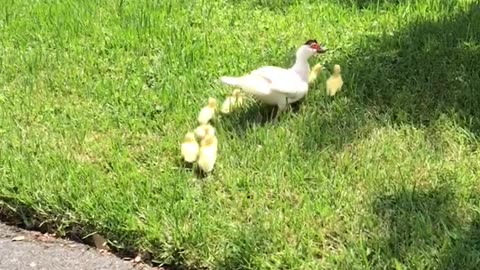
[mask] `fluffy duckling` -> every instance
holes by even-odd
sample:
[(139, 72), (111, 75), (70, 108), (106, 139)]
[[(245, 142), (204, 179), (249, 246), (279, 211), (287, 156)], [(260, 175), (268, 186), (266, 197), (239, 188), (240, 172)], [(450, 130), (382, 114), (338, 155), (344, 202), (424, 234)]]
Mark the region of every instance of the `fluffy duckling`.
[(225, 114), (231, 113), (233, 109), (243, 104), (243, 97), (242, 97), (240, 89), (235, 89), (230, 96), (227, 97), (223, 103), (221, 108), (221, 112)]
[(314, 82), (318, 76), (321, 72), (323, 68), (323, 66), (319, 63), (318, 62), (312, 69), (309, 75), (309, 79), (308, 80), (309, 84)]
[(198, 157), (199, 151), (199, 145), (197, 141), (193, 132), (188, 132), (185, 136), (183, 141), (181, 145), (181, 153), (185, 161), (189, 163), (192, 163), (196, 161)]
[(215, 135), (206, 135), (200, 144), (199, 157), (197, 161), (197, 163), (200, 168), (203, 172), (208, 173), (212, 171), (216, 162), (218, 146), (218, 140)]
[(216, 99), (210, 97), (209, 99), (208, 97), (208, 102), (207, 106), (203, 107), (200, 111), (198, 117), (198, 122), (201, 124), (206, 124), (213, 118), (218, 105)]
[(201, 124), (203, 125), (199, 125), (194, 131), (196, 137), (200, 140), (201, 140), (207, 135), (215, 135), (215, 130), (213, 126), (209, 124)]
[(329, 96), (333, 96), (341, 89), (343, 85), (343, 81), (340, 72), (341, 74), (341, 69), (340, 65), (336, 64), (334, 67), (333, 73), (329, 78), (326, 83), (327, 92)]

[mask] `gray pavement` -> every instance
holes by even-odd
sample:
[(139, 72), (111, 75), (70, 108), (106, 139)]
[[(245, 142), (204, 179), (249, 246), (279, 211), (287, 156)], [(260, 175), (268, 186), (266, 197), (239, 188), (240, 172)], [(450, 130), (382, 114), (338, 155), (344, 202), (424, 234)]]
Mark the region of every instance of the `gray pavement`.
[(67, 270), (88, 270), (92, 269), (132, 270), (145, 270), (160, 269), (150, 267), (143, 264), (135, 264), (130, 261), (123, 260), (109, 253), (103, 252), (88, 246), (35, 232), (27, 231), (5, 225), (0, 222), (0, 270)]

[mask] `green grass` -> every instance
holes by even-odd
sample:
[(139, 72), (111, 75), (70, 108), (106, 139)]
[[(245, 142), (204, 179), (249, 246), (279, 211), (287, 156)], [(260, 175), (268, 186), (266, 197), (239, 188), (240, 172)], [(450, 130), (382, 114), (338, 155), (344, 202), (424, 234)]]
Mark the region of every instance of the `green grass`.
[[(0, 10), (0, 211), (3, 215), (18, 218), (28, 227), (47, 224), (61, 235), (74, 233), (83, 236), (96, 231), (105, 236), (115, 249), (152, 253), (154, 261), (188, 269), (476, 269), (480, 262), (480, 141), (480, 3), (472, 0), (285, 1), (247, 0), (184, 1), (66, 0), (62, 1), (4, 0)], [(214, 174), (202, 180), (179, 163), (179, 144), (186, 132), (196, 126), (196, 115), (209, 96), (221, 99), (233, 89), (214, 83), (220, 75), (236, 75), (266, 64), (289, 66), (297, 46), (314, 37), (331, 50), (317, 59), (330, 70), (336, 62), (343, 66), (344, 87), (339, 95), (329, 99), (325, 93), (326, 72), (318, 79), (298, 111), (286, 113), (278, 122), (264, 121), (269, 109), (254, 104), (215, 122), (220, 143), (219, 156)]]

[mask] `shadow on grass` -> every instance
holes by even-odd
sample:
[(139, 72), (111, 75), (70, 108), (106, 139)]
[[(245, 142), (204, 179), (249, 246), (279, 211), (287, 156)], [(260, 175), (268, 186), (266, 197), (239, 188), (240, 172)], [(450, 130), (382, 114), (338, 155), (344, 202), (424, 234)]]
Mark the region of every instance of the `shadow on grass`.
[(336, 2), (345, 6), (355, 7), (361, 9), (372, 7), (372, 6), (382, 8), (389, 6), (397, 5), (401, 3), (407, 1), (405, 0), (346, 0), (342, 1), (340, 0)]
[[(233, 4), (237, 4), (237, 5), (243, 2), (248, 4), (252, 9), (265, 9), (270, 11), (279, 13), (283, 14), (287, 13), (288, 9), (298, 1), (296, 0), (231, 0), (230, 2)], [(315, 0), (307, 0), (307, 2), (312, 2)]]
[(222, 115), (220, 121), (223, 129), (229, 131), (238, 136), (242, 138), (246, 134), (248, 129), (254, 126), (264, 126), (270, 123), (274, 123), (274, 117), (277, 112), (277, 108), (273, 106), (264, 105), (257, 102), (248, 106), (244, 108), (239, 108), (227, 115)]
[[(480, 76), (479, 68), (480, 58), (480, 4), (471, 4), (466, 11), (460, 12), (450, 18), (440, 18), (436, 21), (425, 21), (414, 23), (404, 29), (390, 35), (367, 37), (359, 44), (358, 53), (347, 58), (337, 58), (324, 65), (330, 70), (337, 63), (342, 66), (344, 86), (341, 92), (334, 97), (334, 106), (327, 106), (330, 102), (326, 96), (318, 97), (318, 114), (310, 114), (304, 122), (317, 123), (306, 128), (312, 129), (305, 139), (305, 145), (318, 144), (317, 148), (308, 147), (308, 149), (318, 149), (325, 143), (324, 139), (337, 137), (335, 143), (347, 143), (368, 135), (370, 131), (361, 124), (368, 120), (382, 124), (409, 124), (420, 128), (431, 126), (442, 114), (455, 115), (464, 128), (477, 134), (480, 130)], [(334, 112), (337, 119), (329, 119), (325, 110), (333, 110), (344, 105), (348, 106)], [(314, 88), (309, 92), (323, 91)], [(316, 84), (324, 83), (323, 79)]]
[(224, 129), (233, 133), (240, 137), (244, 137), (247, 132), (247, 129), (253, 126), (263, 126), (270, 122), (271, 122), (273, 111), (271, 108), (266, 107), (262, 107), (255, 105), (255, 106), (240, 110), (234, 112), (227, 116), (222, 116), (222, 125)]
[(221, 120), (223, 129), (231, 132), (240, 137), (244, 136), (249, 128), (256, 126), (261, 127), (269, 124), (273, 124), (279, 121), (281, 122), (283, 117), (287, 116), (287, 114), (298, 114), (305, 100), (300, 100), (290, 105), (287, 110), (279, 114), (278, 119), (275, 119), (278, 113), (278, 107), (276, 106), (264, 104), (257, 102), (246, 108), (239, 108), (230, 114), (228, 115), (223, 115)]
[[(459, 112), (466, 118), (475, 118), (475, 128), (479, 128), (480, 124), (478, 120), (480, 100), (480, 75), (478, 68), (478, 64), (480, 60), (480, 5), (474, 3), (467, 12), (458, 15), (452, 19), (442, 19), (438, 22), (424, 22), (410, 26), (407, 30), (402, 33), (395, 34), (395, 38), (384, 37), (378, 45), (376, 50), (359, 49), (369, 53), (344, 62), (352, 72), (361, 71), (352, 82), (356, 88), (356, 94), (359, 103), (380, 108), (383, 112), (391, 114), (392, 120), (412, 122), (417, 125), (428, 125), (438, 117), (440, 113), (447, 113), (453, 110)], [(370, 48), (375, 44), (375, 40), (368, 40), (364, 43)]]
[[(294, 5), (299, 3), (301, 1), (295, 0), (232, 0), (232, 3), (237, 4), (243, 2), (247, 2), (251, 8), (264, 9), (283, 14), (287, 13), (289, 8)], [(381, 8), (388, 6), (394, 6), (406, 1), (407, 0), (336, 0), (330, 0), (329, 2), (342, 5), (346, 7), (355, 7), (360, 9), (367, 8), (374, 6)], [(311, 0), (303, 0), (302, 3), (304, 4), (308, 3), (312, 4), (319, 3), (325, 1)], [(446, 2), (450, 0), (448, 0), (441, 0)]]
[(469, 229), (464, 232), (459, 238), (454, 240), (451, 248), (449, 253), (442, 256), (440, 266), (438, 269), (465, 269), (472, 270), (477, 269), (480, 264), (480, 217), (477, 213), (477, 215), (474, 219), (470, 224)]
[[(453, 187), (442, 187), (430, 190), (404, 190), (392, 195), (381, 196), (374, 202), (373, 211), (381, 220), (385, 229), (385, 235), (375, 240), (371, 245), (375, 248), (368, 261), (372, 266), (383, 265), (388, 260), (392, 267), (395, 262), (402, 264), (409, 269), (415, 268), (454, 269), (477, 269), (480, 262), (480, 236), (479, 225), (480, 220), (478, 216), (468, 225), (468, 221), (458, 210)], [(417, 265), (427, 262), (435, 265)]]
[(373, 211), (381, 220), (386, 230), (386, 235), (375, 245), (379, 248), (375, 252), (376, 257), (382, 261), (390, 259), (395, 259), (402, 263), (415, 254), (419, 255), (430, 247), (438, 247), (446, 236), (459, 227), (459, 220), (456, 216), (453, 194), (450, 189), (438, 189), (425, 191), (413, 190), (407, 190), (401, 191), (392, 195), (386, 195), (378, 198), (374, 204)]

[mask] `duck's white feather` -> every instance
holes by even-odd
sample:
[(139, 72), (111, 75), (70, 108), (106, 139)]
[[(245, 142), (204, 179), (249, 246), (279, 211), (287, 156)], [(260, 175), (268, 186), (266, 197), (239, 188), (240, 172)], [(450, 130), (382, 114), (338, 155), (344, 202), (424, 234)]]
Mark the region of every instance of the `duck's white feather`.
[(309, 86), (308, 81), (308, 76), (310, 72), (310, 68), (307, 60), (313, 53), (309, 46), (303, 45), (297, 51), (295, 64), (289, 68), (285, 68), (274, 66), (264, 66), (256, 69), (245, 75), (237, 77), (229, 76), (224, 76), (220, 77), (220, 81), (225, 84), (239, 88), (252, 95), (259, 100), (271, 105), (276, 105), (281, 109), (285, 108), (288, 103), (296, 102), (302, 98), (307, 94)]
[(296, 94), (299, 92), (305, 92), (308, 90), (308, 86), (301, 78), (298, 74), (290, 69), (272, 66), (266, 66), (257, 69), (251, 72), (252, 75), (256, 75), (262, 77), (269, 83), (269, 87), (271, 91), (273, 91), (291, 95), (292, 94)]
[(257, 95), (267, 95), (271, 93), (270, 83), (265, 78), (250, 74), (239, 77), (235, 77), (223, 76), (219, 79), (224, 83), (236, 87), (240, 88), (246, 92), (250, 94)]

